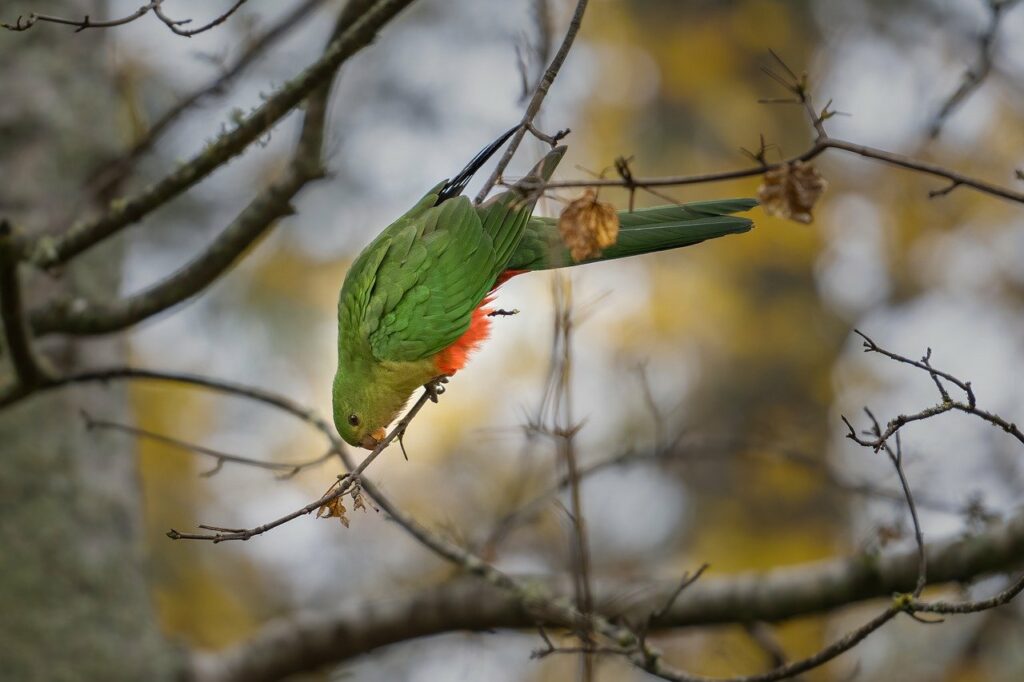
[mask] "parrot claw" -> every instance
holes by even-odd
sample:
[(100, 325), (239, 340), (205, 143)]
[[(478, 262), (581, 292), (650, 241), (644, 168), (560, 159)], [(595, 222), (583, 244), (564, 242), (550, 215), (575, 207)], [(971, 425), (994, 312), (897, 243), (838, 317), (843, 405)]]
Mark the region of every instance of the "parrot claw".
[(424, 386), (429, 398), (433, 403), (437, 403), (439, 396), (443, 394), (446, 390), (443, 384), (448, 383), (449, 378), (447, 375), (443, 375), (436, 378)]

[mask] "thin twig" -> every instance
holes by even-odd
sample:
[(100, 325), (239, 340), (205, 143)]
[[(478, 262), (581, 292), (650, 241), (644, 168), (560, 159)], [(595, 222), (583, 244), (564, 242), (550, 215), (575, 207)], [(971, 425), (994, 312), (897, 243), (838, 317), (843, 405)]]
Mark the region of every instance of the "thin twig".
[[(964, 391), (970, 404), (974, 405), (976, 401), (971, 384), (967, 381), (963, 381), (948, 373), (934, 369), (930, 364), (931, 356), (931, 348), (928, 348), (926, 354), (921, 361), (916, 361), (892, 352), (880, 346), (872, 339), (857, 328), (852, 331), (863, 340), (864, 351), (877, 353), (900, 363), (909, 365), (928, 372), (933, 379), (940, 378), (948, 381)], [(945, 398), (948, 394), (943, 393), (940, 386), (940, 393)]]
[(157, 119), (133, 145), (119, 157), (108, 161), (92, 172), (86, 188), (89, 194), (99, 197), (110, 197), (135, 166), (136, 162), (187, 112), (204, 100), (224, 93), (231, 82), (276, 42), (285, 36), (301, 21), (315, 9), (323, 4), (326, 0), (306, 0), (296, 6), (279, 21), (259, 36), (248, 43), (244, 51), (215, 79), (178, 100), (173, 106)]
[(790, 678), (821, 666), (853, 648), (879, 629), (900, 612), (900, 608), (892, 606), (859, 627), (848, 632), (834, 642), (808, 657), (775, 668), (765, 673), (725, 678), (715, 678), (690, 674), (676, 669), (662, 662), (661, 656), (649, 656), (643, 653), (634, 655), (631, 659), (638, 667), (662, 679), (672, 682), (772, 682)]
[[(996, 414), (977, 407), (977, 400), (970, 383), (933, 367), (930, 361), (930, 351), (919, 361), (908, 358), (881, 347), (859, 330), (854, 330), (864, 341), (865, 352), (872, 352), (880, 354), (902, 364), (911, 366), (928, 373), (939, 388), (940, 396), (943, 402), (908, 415), (902, 413), (891, 419), (879, 435), (869, 438), (862, 437), (845, 416), (842, 418), (848, 429), (846, 437), (863, 446), (870, 446), (876, 451), (880, 450), (888, 440), (900, 431), (906, 424), (927, 420), (950, 411), (957, 411), (976, 416), (1007, 433), (1024, 445), (1024, 432), (1016, 423), (1011, 422)], [(938, 379), (945, 380), (963, 390), (966, 395), (966, 401), (951, 399)]]
[(75, 27), (75, 33), (88, 29), (116, 27), (130, 23), (142, 17), (159, 6), (164, 0), (154, 0), (143, 5), (130, 14), (123, 17), (109, 20), (93, 21), (88, 14), (79, 20), (44, 14), (31, 13), (27, 17), (19, 16), (14, 24), (0, 22), (0, 27), (13, 31), (24, 31), (29, 29), (40, 22), (64, 25)]
[(191, 23), (193, 19), (174, 20), (167, 16), (162, 9), (163, 0), (152, 0), (124, 17), (107, 20), (95, 21), (87, 14), (81, 19), (74, 19), (45, 14), (31, 13), (27, 17), (19, 16), (14, 24), (0, 22), (0, 27), (13, 31), (26, 31), (41, 22), (63, 25), (74, 27), (76, 33), (89, 29), (108, 28), (126, 25), (152, 12), (175, 34), (185, 37), (191, 37), (207, 31), (223, 23), (241, 7), (248, 0), (238, 0), (227, 10), (206, 24), (192, 30), (182, 29), (181, 26)]
[(544, 74), (539, 81), (519, 125), (519, 129), (512, 137), (503, 155), (475, 198), (475, 203), (481, 203), (497, 182), (508, 165), (540, 110), (543, 101), (569, 53), (579, 29), (589, 0), (578, 0), (574, 13), (561, 44)]
[[(306, 421), (330, 431), (330, 426), (312, 410), (284, 396), (259, 388), (195, 373), (164, 371), (124, 366), (116, 366), (82, 371), (54, 378), (37, 388), (37, 392), (44, 392), (78, 384), (104, 384), (111, 381), (128, 380), (140, 380), (182, 384), (246, 398), (286, 412), (302, 420)], [(6, 402), (0, 401), (0, 407), (8, 407), (13, 401)]]
[[(577, 607), (583, 615), (592, 614), (594, 607), (591, 580), (591, 566), (587, 528), (582, 506), (581, 481), (575, 444), (575, 436), (578, 430), (574, 422), (572, 405), (573, 341), (574, 323), (571, 281), (567, 275), (557, 275), (553, 278), (555, 303), (553, 331), (560, 349), (557, 362), (549, 370), (555, 375), (554, 414), (553, 431), (558, 434), (557, 447), (559, 460), (565, 464), (569, 486), (573, 540), (572, 549), (574, 585)], [(594, 659), (585, 651), (581, 656), (581, 677), (584, 682), (590, 682), (594, 675)], [(582, 632), (585, 648), (594, 646), (589, 632)]]
[(1008, 603), (1024, 591), (1024, 573), (1012, 581), (1010, 585), (992, 597), (983, 599), (957, 602), (940, 601), (928, 602), (916, 600), (909, 603), (907, 608), (917, 612), (945, 614), (967, 614), (991, 609)]
[[(745, 440), (727, 439), (721, 442), (695, 444), (685, 447), (676, 437), (665, 448), (640, 451), (629, 449), (580, 468), (577, 475), (583, 479), (608, 469), (644, 463), (658, 465), (676, 461), (696, 462), (706, 460), (720, 461), (723, 453), (741, 453), (745, 457), (757, 460), (768, 458), (763, 445)], [(849, 481), (821, 458), (789, 450), (779, 449), (776, 454), (787, 461), (809, 469), (822, 476), (824, 483), (843, 493), (901, 503), (905, 502), (904, 494), (867, 482)], [(535, 519), (557, 494), (569, 486), (569, 477), (565, 475), (558, 479), (555, 483), (504, 514), (491, 524), (491, 530), (478, 544), (486, 554), (517, 528)], [(965, 505), (934, 498), (915, 496), (917, 506), (937, 512), (959, 516), (965, 514)]]
[(803, 108), (816, 135), (813, 145), (801, 154), (773, 163), (766, 163), (765, 155), (766, 147), (762, 138), (760, 151), (756, 154), (744, 152), (755, 160), (756, 166), (738, 170), (692, 175), (640, 178), (620, 172), (618, 179), (600, 178), (589, 180), (548, 181), (530, 186), (535, 191), (541, 192), (551, 189), (593, 187), (623, 187), (633, 193), (637, 189), (649, 190), (653, 187), (692, 185), (760, 176), (769, 171), (813, 159), (830, 149), (840, 150), (893, 166), (948, 180), (950, 184), (946, 189), (931, 192), (932, 197), (947, 195), (957, 187), (967, 187), (985, 194), (1024, 204), (1024, 193), (956, 172), (939, 165), (871, 147), (842, 140), (828, 135), (823, 122), (839, 113), (831, 109), (831, 100), (821, 111), (815, 110), (806, 74), (796, 75), (775, 52), (770, 53), (782, 70), (782, 75), (768, 68), (762, 70), (791, 94), (793, 98), (773, 101), (798, 104)]
[(1018, 4), (1018, 0), (987, 0), (989, 19), (987, 27), (977, 38), (977, 59), (974, 65), (966, 70), (959, 85), (942, 104), (936, 113), (929, 127), (929, 137), (934, 138), (938, 137), (949, 116), (976, 90), (980, 87), (992, 70), (994, 63), (994, 50), (999, 29), (1006, 14), (1014, 5)]
[(787, 663), (788, 657), (784, 649), (767, 624), (760, 622), (752, 622), (744, 624), (744, 629), (751, 639), (765, 653), (769, 660), (771, 668), (782, 666)]
[(701, 174), (651, 177), (634, 177), (629, 184), (622, 179), (606, 178), (553, 181), (532, 185), (528, 189), (539, 191), (574, 188), (601, 187), (641, 188), (682, 186), (711, 183), (760, 176), (767, 172), (801, 161), (810, 161), (830, 149), (840, 150), (894, 166), (955, 182), (962, 187), (968, 187), (981, 193), (1024, 204), (1024, 192), (1015, 191), (986, 181), (967, 176), (939, 165), (836, 138), (830, 137), (816, 142), (811, 147), (802, 153), (777, 162), (735, 170)]
[(774, 80), (793, 95), (794, 99), (772, 100), (760, 100), (765, 103), (791, 103), (798, 104), (804, 108), (810, 122), (816, 133), (816, 141), (823, 141), (829, 138), (823, 122), (835, 114), (830, 111), (831, 100), (820, 113), (815, 109), (810, 91), (808, 75), (803, 72), (799, 77), (774, 50), (768, 50), (771, 56), (784, 73), (780, 74), (768, 67), (762, 67), (762, 72)]
[(709, 564), (704, 563), (695, 571), (691, 574), (685, 573), (678, 586), (675, 588), (666, 601), (661, 607), (650, 614), (648, 621), (649, 624), (654, 623), (665, 617), (683, 592), (697, 581), (709, 567)]
[(229, 9), (205, 24), (197, 28), (189, 30), (180, 28), (181, 26), (192, 23), (192, 19), (176, 20), (172, 19), (165, 14), (159, 1), (155, 3), (153, 9), (155, 14), (171, 31), (180, 36), (187, 37), (191, 37), (207, 31), (223, 23), (249, 0), (237, 0)]
[[(922, 530), (914, 498), (903, 465), (903, 459), (902, 444), (898, 434), (896, 434), (894, 447), (888, 442), (883, 443), (883, 447), (897, 473), (901, 486), (912, 520), (918, 556), (918, 566), (917, 579), (913, 595), (915, 599), (919, 597), (927, 583), (927, 558)], [(871, 410), (865, 407), (864, 409), (872, 425), (870, 433), (877, 437), (881, 436), (882, 430), (879, 422)]]
[(659, 453), (667, 449), (668, 444), (665, 435), (666, 431), (664, 415), (654, 399), (647, 370), (647, 362), (642, 362), (635, 366), (644, 402), (654, 426), (654, 444), (655, 452)]
[(157, 442), (179, 449), (185, 450), (213, 458), (216, 466), (211, 470), (202, 473), (203, 478), (219, 473), (225, 463), (231, 463), (273, 471), (282, 472), (278, 478), (283, 479), (292, 478), (303, 470), (323, 463), (336, 455), (333, 447), (329, 448), (326, 453), (315, 458), (294, 463), (265, 461), (237, 455), (186, 441), (145, 429), (112, 421), (94, 418), (83, 410), (82, 414), (87, 430), (102, 429), (112, 430)]
[[(170, 538), (176, 540), (184, 539), (209, 541), (216, 543), (227, 541), (245, 541), (274, 529), (296, 519), (314, 512), (347, 494), (360, 479), (362, 473), (393, 441), (405, 432), (411, 422), (428, 401), (436, 401), (436, 396), (443, 390), (438, 379), (428, 385), (418, 400), (388, 434), (360, 463), (338, 479), (330, 491), (317, 500), (274, 520), (251, 528), (239, 529), (227, 529), (201, 524), (200, 528), (214, 530), (214, 533), (182, 533), (173, 528), (166, 534)], [(366, 484), (362, 483), (363, 487), (370, 489)]]

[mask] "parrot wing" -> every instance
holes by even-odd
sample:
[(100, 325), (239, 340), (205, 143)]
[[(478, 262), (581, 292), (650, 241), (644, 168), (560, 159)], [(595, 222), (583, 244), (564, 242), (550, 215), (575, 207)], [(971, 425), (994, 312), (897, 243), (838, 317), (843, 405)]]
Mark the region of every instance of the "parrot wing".
[[(517, 186), (476, 207), (464, 196), (451, 197), (435, 205), (443, 183), (422, 198), (416, 207), (389, 227), (361, 254), (342, 290), (340, 316), (343, 334), (354, 332), (367, 343), (372, 354), (379, 361), (417, 361), (431, 357), (454, 343), (470, 327), (473, 311), (480, 305), (520, 244), (538, 195)], [(560, 147), (550, 152), (525, 179), (548, 178), (566, 150)], [(345, 293), (352, 279), (352, 295)]]
[(374, 285), (362, 315), (361, 333), (367, 338), (374, 357), (383, 361), (416, 361), (431, 357), (455, 342), (469, 327), (473, 311), (487, 294), (521, 236), (528, 216), (510, 215), (492, 210), (478, 212), (465, 197), (456, 197), (426, 211), (421, 216), (392, 235), (376, 269)]

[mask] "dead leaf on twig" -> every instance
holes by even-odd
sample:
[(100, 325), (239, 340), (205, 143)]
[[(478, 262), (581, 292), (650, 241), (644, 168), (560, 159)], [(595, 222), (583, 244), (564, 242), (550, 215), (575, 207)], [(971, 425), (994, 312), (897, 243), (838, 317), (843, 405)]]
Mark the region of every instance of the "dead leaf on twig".
[(758, 190), (759, 199), (764, 211), (768, 214), (790, 219), (807, 225), (813, 221), (812, 209), (829, 184), (812, 164), (797, 161), (766, 172), (764, 176), (764, 182)]
[(598, 200), (595, 189), (586, 189), (583, 195), (569, 203), (560, 215), (558, 225), (562, 241), (569, 250), (573, 260), (577, 262), (590, 258), (600, 256), (603, 249), (616, 243), (619, 227), (618, 214), (612, 205)]
[(347, 528), (349, 527), (349, 520), (346, 515), (346, 509), (342, 502), (340, 497), (336, 497), (320, 506), (317, 512), (317, 518), (338, 518), (341, 523)]

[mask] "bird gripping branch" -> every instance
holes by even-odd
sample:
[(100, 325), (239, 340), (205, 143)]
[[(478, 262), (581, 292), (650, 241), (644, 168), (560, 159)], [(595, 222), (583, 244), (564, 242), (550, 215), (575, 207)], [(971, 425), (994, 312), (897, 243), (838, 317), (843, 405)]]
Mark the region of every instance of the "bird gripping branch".
[(338, 302), (338, 366), (333, 385), (333, 417), (340, 435), (347, 443), (373, 449), (413, 392), (439, 376), (451, 375), (464, 367), (470, 353), (490, 334), (489, 304), (496, 289), (511, 277), (527, 272), (607, 260), (692, 245), (708, 239), (749, 231), (753, 221), (732, 214), (754, 208), (756, 199), (736, 199), (690, 203), (618, 213), (620, 227), (615, 242), (592, 256), (576, 262), (561, 237), (556, 219), (531, 215), (543, 184), (550, 179), (567, 148), (555, 147), (517, 184), (477, 206), (461, 193), (473, 175), (514, 133), (515, 127), (480, 152), (459, 175), (434, 187), (406, 213), (385, 229), (360, 253), (345, 278)]

